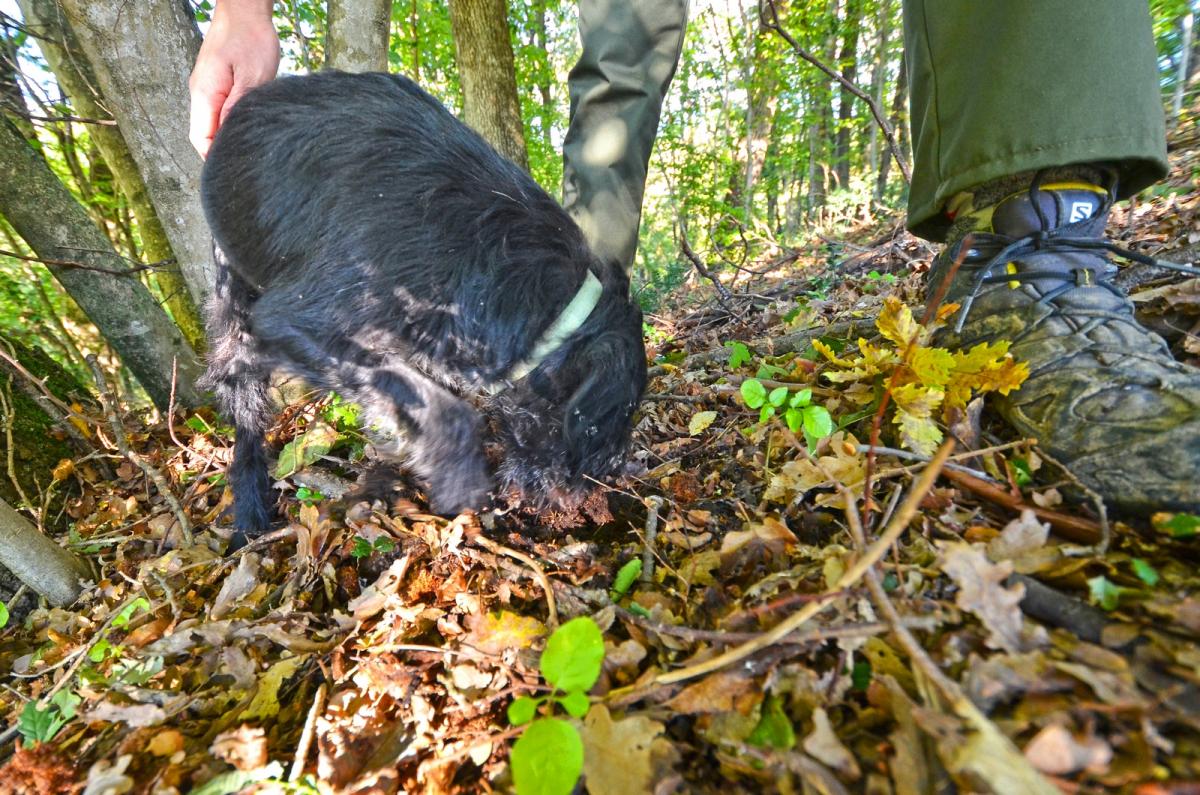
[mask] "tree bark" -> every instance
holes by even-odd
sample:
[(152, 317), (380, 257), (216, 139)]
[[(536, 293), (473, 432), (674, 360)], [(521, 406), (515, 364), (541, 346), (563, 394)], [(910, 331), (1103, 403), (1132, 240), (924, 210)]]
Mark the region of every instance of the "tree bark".
[(200, 159), (188, 139), (189, 91), (186, 83), (202, 40), (186, 3), (175, 0), (142, 0), (134, 5), (125, 0), (58, 0), (94, 72), (104, 104), (119, 125), (163, 225), (195, 304), (203, 305), (211, 289), (214, 274), (210, 236), (199, 202)]
[[(896, 134), (896, 145), (902, 151), (907, 151), (906, 140), (907, 123), (904, 118), (904, 112), (907, 101), (907, 70), (904, 56), (902, 53), (898, 69), (897, 78), (890, 115), (890, 123)], [(881, 158), (875, 190), (875, 198), (877, 202), (882, 201), (887, 184), (889, 173), (893, 158), (885, 156)]]
[[(69, 98), (77, 116), (92, 119), (110, 119), (98, 94), (96, 77), (56, 0), (18, 0), (26, 24), (54, 73), (60, 87)], [(166, 232), (151, 201), (135, 161), (119, 128), (114, 125), (94, 124), (89, 127), (90, 135), (137, 219), (144, 254), (148, 262), (162, 262), (176, 258)], [(204, 321), (176, 264), (156, 271), (153, 275), (177, 324), (194, 350), (203, 351), (205, 347)]]
[(351, 72), (387, 71), (392, 0), (328, 0), (328, 25), (326, 39), (326, 67)]
[(82, 591), (79, 581), (89, 579), (91, 575), (83, 561), (48, 538), (4, 500), (0, 500), (0, 563), (25, 584), (42, 595), (55, 607), (64, 607), (72, 603)]
[(513, 53), (507, 18), (506, 0), (450, 0), (450, 13), (455, 42), (456, 58), (463, 95), (463, 120), (503, 155), (528, 171), (528, 159), (516, 82)]
[(186, 406), (200, 403), (193, 384), (201, 369), (198, 359), (178, 329), (137, 277), (100, 272), (91, 268), (125, 272), (129, 265), (115, 252), (106, 236), (95, 226), (82, 207), (55, 176), (42, 157), (29, 146), (16, 128), (5, 120), (0, 120), (0, 212), (41, 259), (77, 263), (87, 267), (48, 263), (49, 269), (118, 353), (158, 407), (166, 410), (171, 386), (172, 361), (178, 361), (177, 399)]
[(1189, 63), (1194, 33), (1195, 13), (1190, 11), (1181, 18), (1181, 46), (1175, 86), (1173, 93), (1172, 102), (1171, 123), (1177, 123), (1179, 119), (1182, 109), (1190, 72)]

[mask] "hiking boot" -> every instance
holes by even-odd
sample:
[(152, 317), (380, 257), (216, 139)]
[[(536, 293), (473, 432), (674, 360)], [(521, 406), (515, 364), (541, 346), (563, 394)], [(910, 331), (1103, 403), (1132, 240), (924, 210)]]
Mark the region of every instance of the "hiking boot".
[[(928, 289), (932, 301), (962, 304), (939, 337), (939, 344), (966, 349), (981, 342), (1011, 340), (1011, 354), (1029, 364), (1030, 376), (1020, 389), (998, 399), (999, 412), (1022, 434), (1031, 437), (1113, 507), (1139, 515), (1157, 511), (1200, 512), (1200, 370), (1175, 362), (1164, 340), (1135, 322), (1132, 303), (1111, 281), (1116, 271), (1107, 254), (1200, 274), (1200, 272), (1120, 249), (1104, 239), (1107, 216), (1114, 199), (1113, 178), (1107, 188), (1094, 183), (1105, 178), (1048, 182), (1040, 171), (1029, 186), (1009, 195), (983, 189), (957, 215), (951, 239), (958, 239), (933, 263)], [(956, 273), (952, 266), (962, 253), (962, 262)]]

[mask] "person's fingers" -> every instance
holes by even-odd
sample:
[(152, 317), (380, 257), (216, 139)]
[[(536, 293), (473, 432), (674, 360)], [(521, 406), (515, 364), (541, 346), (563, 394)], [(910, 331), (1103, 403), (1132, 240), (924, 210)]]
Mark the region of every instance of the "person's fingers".
[(222, 111), (226, 104), (229, 93), (227, 89), (214, 89), (205, 85), (203, 80), (197, 80), (191, 90), (189, 140), (202, 157), (206, 156), (222, 117)]
[(225, 122), (227, 115), (237, 102), (257, 84), (251, 85), (235, 85), (229, 93), (220, 111), (218, 123), (218, 127)]

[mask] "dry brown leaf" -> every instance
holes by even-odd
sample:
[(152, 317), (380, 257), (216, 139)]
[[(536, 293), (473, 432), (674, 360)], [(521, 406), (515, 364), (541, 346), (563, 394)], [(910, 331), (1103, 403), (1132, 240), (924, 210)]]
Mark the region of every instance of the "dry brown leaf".
[(103, 721), (115, 723), (122, 723), (133, 728), (139, 728), (157, 725), (166, 720), (167, 714), (163, 707), (153, 704), (118, 705), (105, 701), (100, 701), (85, 714), (88, 721)]
[(268, 764), (268, 748), (264, 728), (242, 725), (217, 735), (210, 747), (210, 752), (216, 757), (242, 771), (254, 770)]
[(988, 631), (987, 645), (1014, 653), (1045, 643), (1047, 638), (1044, 628), (1038, 627), (1026, 633), (1019, 605), (1024, 596), (1024, 586), (1020, 584), (1005, 588), (1004, 582), (1012, 572), (1012, 562), (1006, 561), (996, 564), (990, 563), (980, 547), (961, 543), (947, 545), (943, 554), (942, 569), (959, 587), (955, 604), (977, 616)]
[(537, 619), (502, 610), (481, 615), (468, 616), (469, 635), (466, 643), (488, 654), (497, 654), (507, 649), (525, 649), (546, 633), (546, 626)]
[(1024, 509), (1019, 517), (1009, 522), (1003, 529), (998, 537), (990, 541), (987, 546), (988, 557), (997, 562), (1015, 559), (1041, 548), (1048, 540), (1050, 527), (1048, 523), (1041, 523), (1030, 509)]
[(811, 756), (836, 771), (844, 778), (856, 782), (861, 776), (861, 771), (854, 756), (839, 739), (834, 731), (824, 708), (818, 707), (813, 712), (813, 731), (803, 740), (803, 748)]
[(725, 671), (715, 673), (685, 688), (666, 702), (666, 706), (682, 714), (694, 714), (724, 712), (734, 709), (736, 699), (749, 690), (755, 681), (734, 672)]
[(244, 597), (250, 594), (259, 583), (259, 556), (253, 553), (246, 553), (240, 560), (237, 567), (225, 580), (211, 607), (210, 616), (214, 619), (221, 619), (230, 613)]
[(638, 795), (652, 792), (656, 778), (654, 760), (657, 749), (670, 744), (664, 739), (659, 739), (664, 729), (664, 725), (643, 716), (633, 716), (614, 721), (605, 705), (595, 704), (588, 712), (581, 731), (584, 747), (584, 773), (587, 790), (592, 795)]
[(1113, 755), (1112, 748), (1103, 740), (1093, 737), (1078, 741), (1064, 726), (1050, 725), (1041, 730), (1024, 749), (1024, 756), (1040, 771), (1052, 775), (1066, 775), (1085, 769), (1098, 773), (1106, 771)]

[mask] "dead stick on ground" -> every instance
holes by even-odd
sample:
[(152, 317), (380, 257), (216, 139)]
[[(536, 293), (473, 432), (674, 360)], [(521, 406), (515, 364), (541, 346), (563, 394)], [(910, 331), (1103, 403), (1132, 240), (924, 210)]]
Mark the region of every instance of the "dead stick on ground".
[(948, 470), (944, 473), (947, 479), (979, 496), (1016, 512), (1030, 510), (1040, 519), (1049, 523), (1058, 535), (1071, 541), (1084, 544), (1095, 544), (1102, 539), (1103, 533), (1102, 528), (1093, 521), (1030, 505), (999, 486), (969, 474), (956, 470)]
[(153, 483), (174, 514), (179, 524), (185, 543), (190, 546), (193, 542), (190, 523), (185, 511), (173, 492), (167, 479), (143, 457), (131, 449), (120, 420), (114, 399), (109, 390), (103, 373), (95, 356), (90, 354), (86, 358), (89, 366), (92, 370), (102, 406), (107, 416), (117, 446), (124, 457), (136, 464)]
[[(985, 780), (998, 792), (1021, 792), (1036, 795), (1056, 795), (1059, 791), (1032, 766), (1019, 750), (965, 694), (956, 682), (947, 677), (907, 627), (883, 587), (877, 573), (868, 567), (863, 575), (873, 600), (882, 617), (891, 625), (893, 634), (908, 655), (913, 664), (933, 685), (947, 701), (952, 711), (980, 736), (985, 746), (1000, 758), (990, 758), (990, 754), (977, 754), (990, 759), (975, 764), (986, 770), (972, 769), (974, 773), (986, 772)], [(856, 545), (860, 550), (865, 548), (866, 543), (854, 496), (848, 489), (841, 489), (846, 501), (845, 515)], [(937, 454), (941, 457), (951, 442), (947, 442)], [(879, 540), (871, 548), (878, 546)]]
[(754, 640), (740, 645), (708, 660), (657, 676), (652, 683), (658, 685), (679, 682), (709, 673), (739, 661), (774, 644), (793, 632), (820, 612), (847, 589), (853, 587), (875, 563), (884, 556), (894, 541), (901, 535), (917, 512), (920, 504), (935, 482), (955, 444), (953, 440), (947, 440), (939, 449), (910, 491), (906, 499), (880, 536), (863, 555), (850, 566), (830, 589), (831, 594), (807, 604), (791, 616)]
[(296, 782), (302, 774), (315, 731), (315, 725), (318, 717), (323, 709), (326, 690), (326, 684), (322, 682), (318, 688), (307, 716), (288, 777), (288, 782)]
[(681, 218), (678, 224), (679, 245), (682, 252), (701, 276), (711, 281), (716, 289), (719, 301), (726, 310), (732, 312), (731, 300), (733, 296), (730, 292), (711, 271), (691, 247), (687, 237), (686, 225)]
[(645, 528), (645, 546), (642, 556), (642, 569), (639, 580), (644, 584), (649, 584), (653, 582), (654, 563), (656, 548), (656, 542), (659, 517), (659, 512), (663, 504), (663, 499), (655, 494), (645, 500), (648, 512)]
[(510, 557), (526, 565), (533, 573), (535, 578), (544, 591), (548, 608), (548, 618), (547, 623), (551, 630), (558, 627), (558, 614), (553, 589), (550, 581), (539, 563), (529, 556), (490, 540), (481, 533), (477, 532), (471, 536), (474, 543), (494, 553)]

